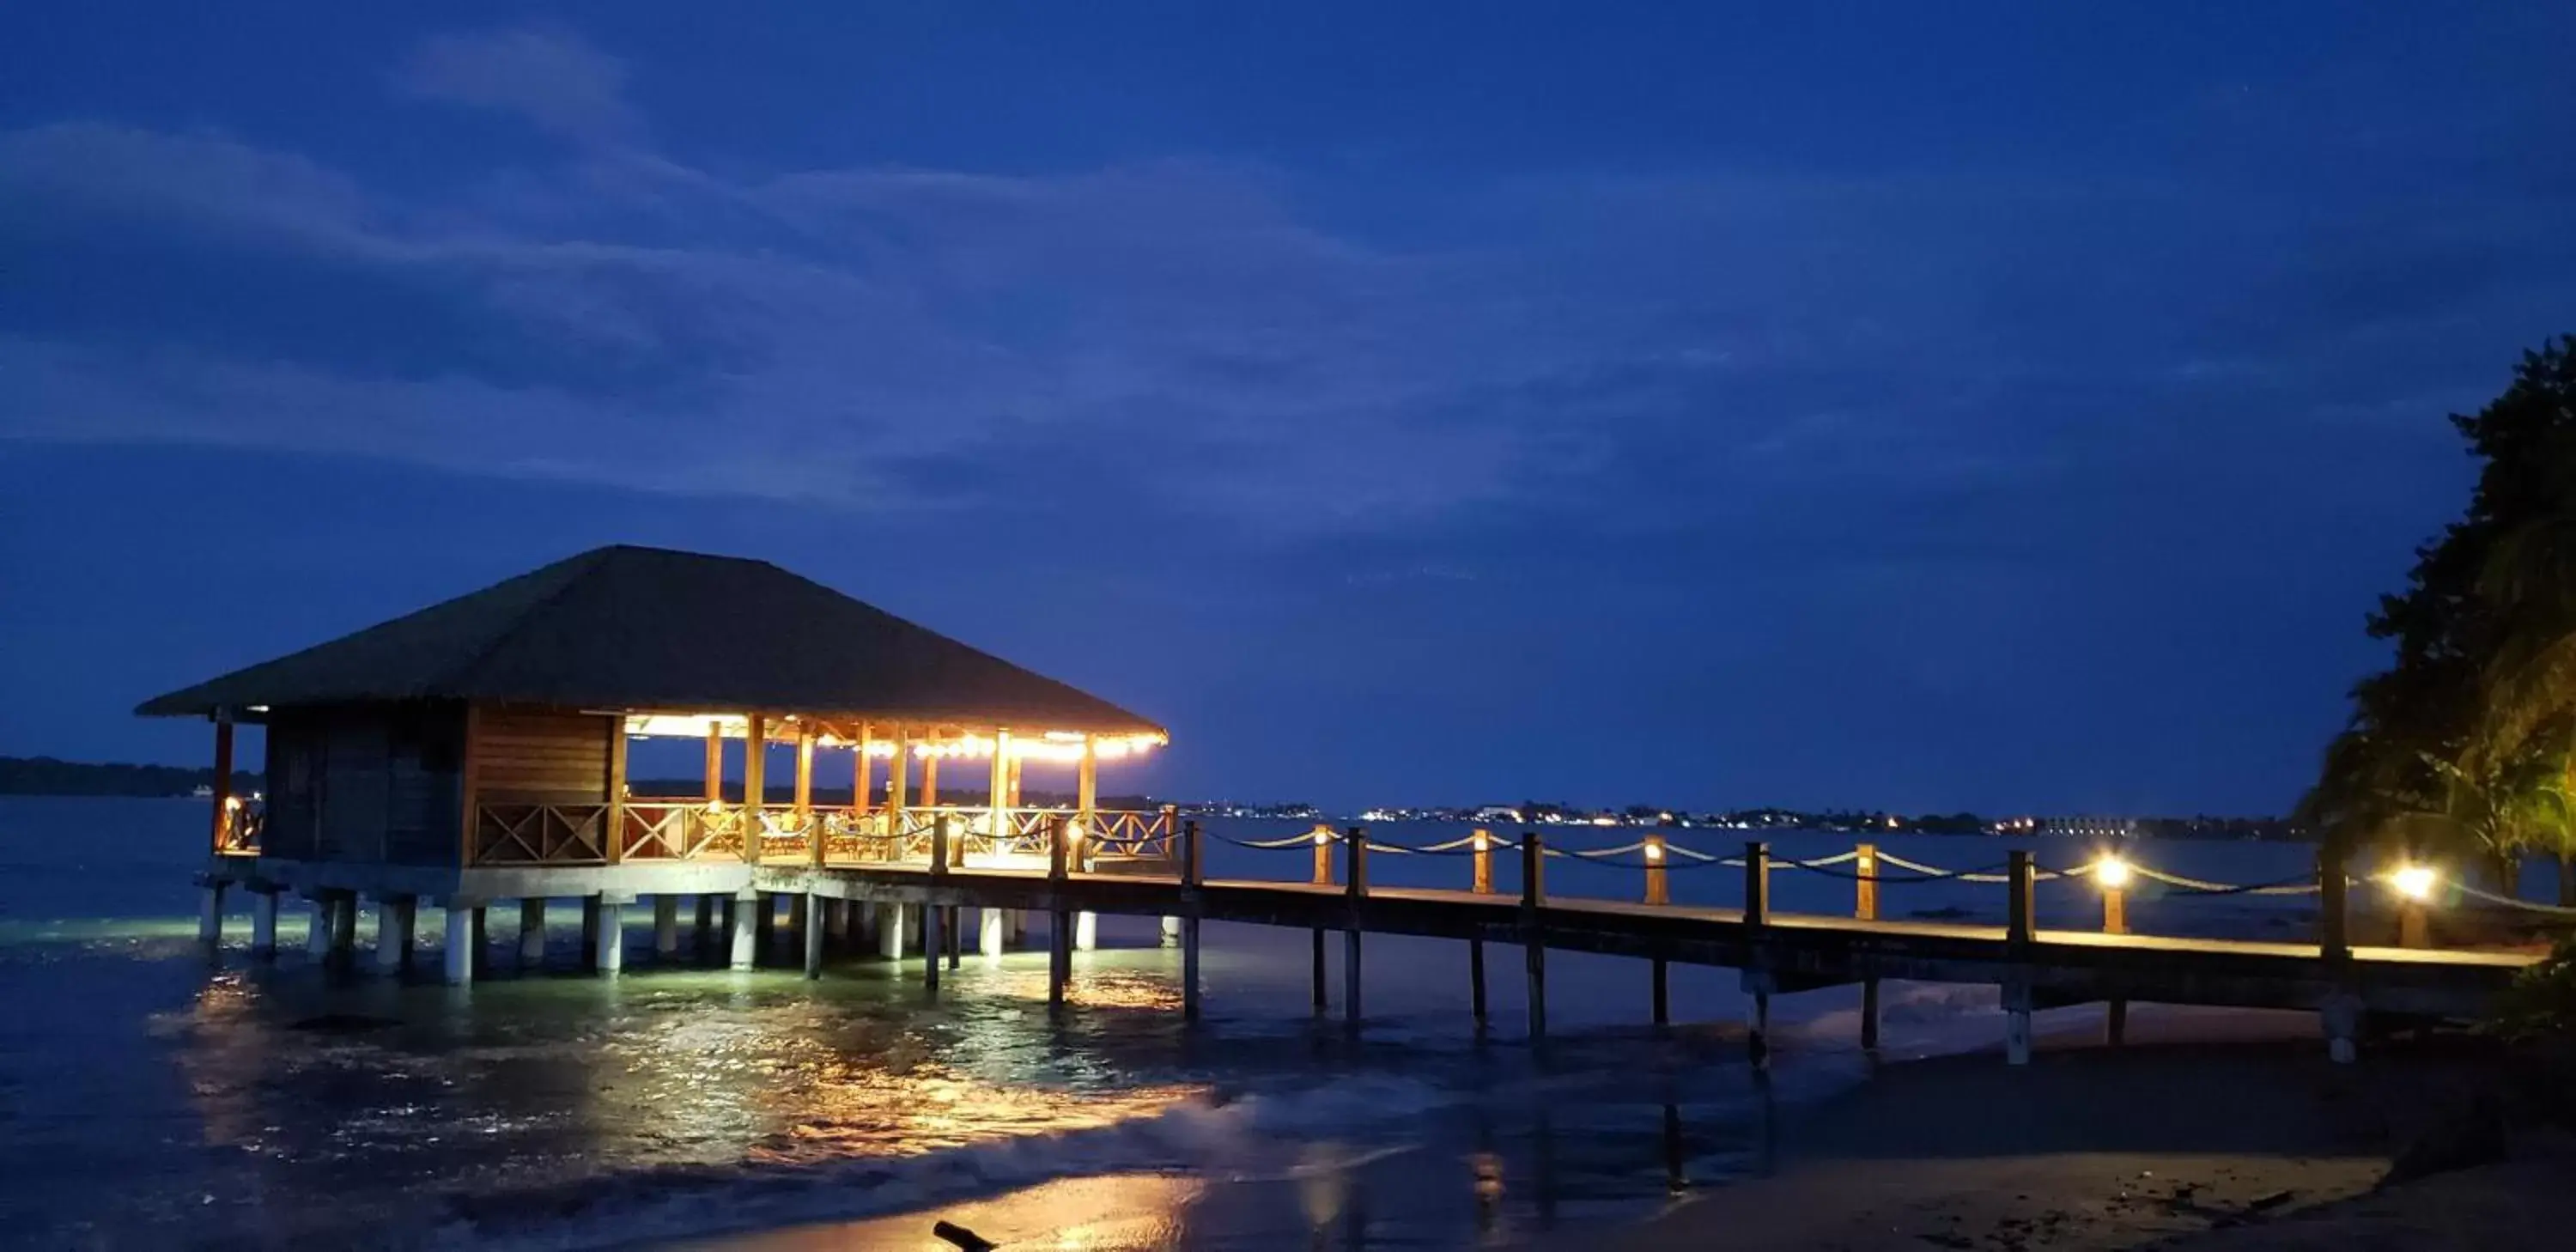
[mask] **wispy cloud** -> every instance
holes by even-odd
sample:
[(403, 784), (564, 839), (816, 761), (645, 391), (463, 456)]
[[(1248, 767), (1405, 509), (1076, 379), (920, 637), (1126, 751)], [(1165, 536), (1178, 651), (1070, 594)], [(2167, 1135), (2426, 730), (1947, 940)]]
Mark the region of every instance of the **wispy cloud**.
[(425, 41), (392, 77), (396, 89), (413, 97), (515, 113), (558, 138), (594, 145), (635, 144), (646, 138), (644, 120), (625, 95), (628, 67), (568, 29), (524, 28), (436, 37)]

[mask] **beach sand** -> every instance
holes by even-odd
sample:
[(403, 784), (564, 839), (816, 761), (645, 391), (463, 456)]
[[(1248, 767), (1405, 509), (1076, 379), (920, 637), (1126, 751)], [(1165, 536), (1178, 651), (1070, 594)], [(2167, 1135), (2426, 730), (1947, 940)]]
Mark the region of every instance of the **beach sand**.
[[(2522, 1247), (2540, 1227), (2526, 1210), (2555, 1202), (2560, 1224), (2576, 1220), (2576, 1202), (2530, 1186), (2524, 1173), (2557, 1165), (2563, 1194), (2576, 1179), (2563, 1162), (2520, 1162), (2435, 1177), (2374, 1193), (2395, 1154), (2467, 1099), (2481, 1064), (2473, 1049), (2437, 1042), (2377, 1048), (2354, 1067), (2327, 1064), (2310, 1015), (2142, 1008), (2132, 1017), (2131, 1044), (2111, 1050), (2089, 1036), (2045, 1038), (2031, 1066), (2012, 1069), (1990, 1052), (1890, 1065), (1863, 1086), (1782, 1124), (1768, 1175), (1708, 1191), (1619, 1241), (1628, 1248), (1975, 1249), (2117, 1249), (2167, 1245), (2196, 1249)], [(2468, 1193), (2480, 1197), (2487, 1225), (2465, 1228), (2450, 1211)], [(2515, 1188), (2510, 1206), (2492, 1202), (2498, 1188)], [(1598, 1236), (1543, 1246), (1590, 1246)]]

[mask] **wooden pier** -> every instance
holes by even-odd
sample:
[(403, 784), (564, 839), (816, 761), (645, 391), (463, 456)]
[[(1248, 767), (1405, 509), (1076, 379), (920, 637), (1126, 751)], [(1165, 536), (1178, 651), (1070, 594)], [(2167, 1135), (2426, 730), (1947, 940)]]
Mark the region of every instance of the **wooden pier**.
[[(973, 946), (998, 955), (1032, 912), (1051, 915), (1051, 1001), (1063, 1004), (1075, 949), (1091, 946), (1099, 914), (1160, 917), (1182, 955), (1183, 1012), (1200, 1013), (1200, 926), (1208, 921), (1307, 929), (1313, 940), (1313, 1006), (1328, 1011), (1328, 932), (1341, 932), (1344, 1019), (1363, 1027), (1367, 936), (1423, 936), (1467, 943), (1476, 1015), (1484, 1017), (1487, 945), (1519, 947), (1532, 1037), (1545, 1036), (1549, 951), (1630, 956), (1652, 964), (1651, 1021), (1668, 1021), (1667, 970), (1675, 962), (1741, 970), (1760, 1061), (1772, 995), (1853, 983), (1862, 990), (1862, 1043), (1875, 1045), (1879, 982), (1894, 978), (2000, 986), (2012, 1059), (2027, 1059), (2031, 1012), (2052, 1005), (2106, 1001), (2115, 1038), (2130, 1000), (2316, 1010), (2336, 1058), (2350, 1060), (2366, 1018), (2474, 1018), (2529, 957), (2347, 944), (2345, 872), (2329, 864), (2303, 884), (2207, 885), (2104, 858), (2072, 870), (2044, 870), (2019, 850), (2002, 872), (1950, 873), (1863, 845), (1831, 858), (1777, 862), (1760, 843), (1726, 855), (1648, 835), (1621, 849), (1550, 849), (1537, 831), (1406, 848), (1354, 828), (1244, 844), (1310, 870), (1298, 881), (1203, 877), (1203, 831), (1167, 807), (1119, 810), (1099, 803), (1097, 768), (1169, 741), (1163, 728), (1128, 711), (763, 563), (651, 549), (606, 548), (143, 704), (141, 714), (211, 719), (219, 768), (200, 936), (219, 938), (227, 891), (252, 894), (254, 956), (275, 955), (281, 896), (310, 900), (308, 950), (329, 962), (352, 962), (361, 901), (373, 905), (378, 967), (405, 969), (422, 905), (445, 910), (444, 977), (467, 984), (486, 958), (489, 910), (515, 900), (519, 961), (543, 960), (548, 900), (579, 899), (586, 966), (607, 975), (624, 967), (626, 909), (650, 904), (655, 953), (676, 954), (686, 913), (694, 946), (749, 969), (784, 927), (798, 935), (806, 974), (818, 977), (833, 946), (922, 955), (921, 980), (932, 990), (970, 941), (960, 914), (978, 910)], [(2312, 946), (2129, 935), (2124, 894), (2132, 870), (2184, 891), (2317, 892), (2323, 931)], [(2007, 921), (1985, 926), (1881, 919), (1881, 888), (1942, 877), (1999, 887)], [(638, 796), (629, 780), (630, 740), (703, 741), (703, 786), (695, 796)], [(1641, 888), (1634, 900), (1568, 899), (1545, 892), (1548, 862), (1633, 856)], [(2080, 874), (2103, 894), (2101, 933), (2036, 928), (2035, 883)], [(1836, 874), (1854, 884), (1851, 916), (1800, 916), (1770, 908), (1774, 873)], [(1463, 889), (1381, 888), (1369, 881), (1373, 856), (1457, 856)], [(1742, 873), (1740, 907), (1673, 905), (1668, 875), (1688, 867)], [(266, 795), (229, 795), (235, 725), (267, 727)], [(1048, 804), (1024, 801), (1024, 766), (1065, 767), (1073, 790)], [(2396, 882), (2412, 899), (2403, 933), (2420, 940), (2433, 871), (2409, 866)], [(849, 803), (823, 804), (814, 788), (819, 757), (845, 753)], [(981, 792), (940, 791), (942, 762), (980, 773)], [(1518, 894), (1495, 892), (1495, 857), (1520, 860)], [(769, 784), (774, 755), (791, 783), (783, 800)]]

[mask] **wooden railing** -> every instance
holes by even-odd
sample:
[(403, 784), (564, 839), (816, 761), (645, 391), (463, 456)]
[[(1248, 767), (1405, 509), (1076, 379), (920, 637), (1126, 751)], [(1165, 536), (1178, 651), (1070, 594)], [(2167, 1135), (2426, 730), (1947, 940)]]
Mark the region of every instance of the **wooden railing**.
[(478, 804), (470, 840), (471, 862), (477, 865), (568, 865), (599, 864), (608, 860), (610, 804), (561, 804)]
[(791, 803), (769, 803), (754, 809), (699, 800), (629, 799), (612, 824), (612, 806), (605, 804), (552, 805), (488, 803), (477, 806), (472, 839), (472, 863), (487, 865), (561, 865), (743, 859), (746, 830), (757, 830), (758, 859), (765, 863), (814, 863), (816, 840), (822, 841), (822, 864), (927, 861), (936, 825), (946, 819), (958, 858), (1011, 854), (1044, 860), (1052, 827), (1059, 820), (1075, 823), (1084, 859), (1169, 859), (1174, 829), (1171, 810), (1095, 810), (1086, 818), (1062, 809), (943, 806), (857, 813), (847, 809), (799, 809)]

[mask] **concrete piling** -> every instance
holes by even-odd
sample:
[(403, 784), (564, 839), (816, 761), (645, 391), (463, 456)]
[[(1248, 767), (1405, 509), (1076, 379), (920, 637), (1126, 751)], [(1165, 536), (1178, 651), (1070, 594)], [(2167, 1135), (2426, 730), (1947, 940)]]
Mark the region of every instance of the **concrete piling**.
[(273, 960), (276, 954), (277, 934), (278, 891), (273, 887), (264, 888), (253, 886), (253, 934), (250, 954), (256, 960)]
[(540, 898), (520, 900), (519, 927), (517, 939), (517, 957), (519, 965), (523, 970), (534, 970), (542, 967), (545, 955), (545, 933), (547, 900)]
[(653, 913), (656, 956), (666, 959), (675, 955), (679, 948), (679, 897), (666, 893), (654, 897)]
[(604, 976), (615, 976), (622, 971), (623, 943), (623, 918), (625, 905), (630, 902), (628, 898), (606, 895), (596, 896), (597, 918), (596, 946), (592, 963), (595, 970)]

